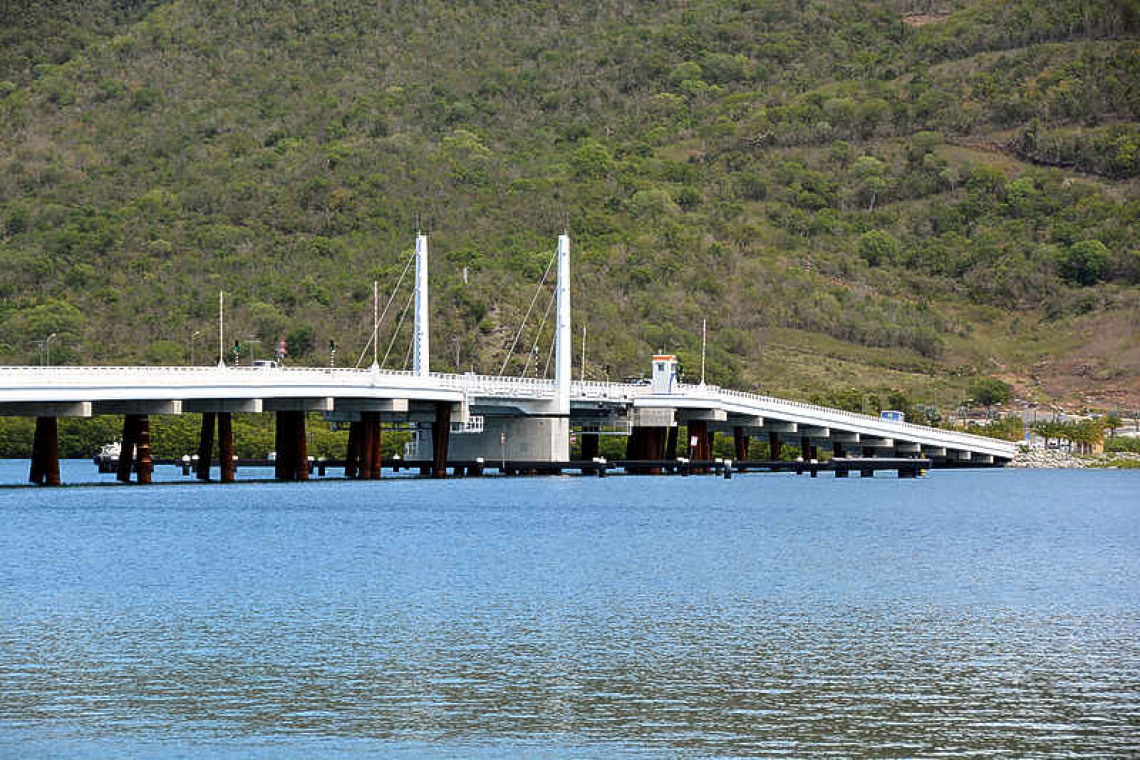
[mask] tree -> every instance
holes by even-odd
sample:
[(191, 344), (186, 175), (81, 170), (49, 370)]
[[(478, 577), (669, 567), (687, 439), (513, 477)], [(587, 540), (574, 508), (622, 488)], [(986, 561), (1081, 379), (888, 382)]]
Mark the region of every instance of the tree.
[(978, 377), (971, 380), (966, 391), (978, 404), (988, 407), (1009, 402), (1012, 398), (1012, 387), (1004, 382), (995, 378), (983, 377)]
[(863, 234), (859, 240), (859, 255), (872, 266), (878, 266), (882, 264), (891, 264), (898, 260), (899, 252), (899, 242), (887, 232), (880, 230), (872, 230)]
[(1060, 267), (1062, 276), (1074, 283), (1086, 286), (1092, 285), (1103, 278), (1107, 271), (1111, 256), (1109, 249), (1099, 240), (1092, 239), (1081, 241), (1072, 245), (1062, 257)]

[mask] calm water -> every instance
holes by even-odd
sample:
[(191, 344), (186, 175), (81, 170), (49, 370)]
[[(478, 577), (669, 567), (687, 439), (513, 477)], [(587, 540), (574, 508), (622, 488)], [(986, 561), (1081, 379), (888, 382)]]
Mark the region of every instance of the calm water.
[[(1140, 753), (1140, 472), (940, 471), (920, 480), (777, 476), (506, 479), (120, 487), (0, 490), (0, 757), (332, 757), (462, 757), (947, 756), (1125, 756)], [(20, 481), (27, 463), (0, 465), (0, 481)]]

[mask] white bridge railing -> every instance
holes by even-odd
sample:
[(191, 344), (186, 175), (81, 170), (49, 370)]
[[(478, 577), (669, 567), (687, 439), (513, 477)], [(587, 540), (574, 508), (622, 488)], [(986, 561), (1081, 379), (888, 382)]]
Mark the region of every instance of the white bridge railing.
[[(493, 402), (497, 400), (540, 401), (555, 398), (557, 388), (551, 379), (463, 374), (431, 373), (425, 377), (401, 370), (304, 367), (153, 367), (92, 366), (86, 367), (0, 367), (0, 401), (42, 401), (64, 396), (63, 391), (90, 392), (96, 400), (101, 389), (116, 388), (120, 393), (135, 388), (153, 398), (164, 392), (196, 395), (225, 388), (231, 396), (245, 392), (286, 395), (293, 389), (332, 395), (385, 395), (386, 390), (415, 392), (417, 398), (429, 398), (434, 394), (454, 398), (460, 392), (469, 404)], [(1015, 444), (988, 437), (889, 420), (863, 414), (708, 385), (676, 384), (665, 396), (707, 401), (711, 408), (730, 406), (743, 413), (780, 418), (797, 418), (822, 427), (849, 427), (904, 440), (934, 441), (956, 449), (971, 449), (1012, 457), (1016, 450)], [(639, 398), (654, 395), (650, 385), (588, 381), (571, 382), (571, 399), (579, 401), (598, 401), (627, 406)]]

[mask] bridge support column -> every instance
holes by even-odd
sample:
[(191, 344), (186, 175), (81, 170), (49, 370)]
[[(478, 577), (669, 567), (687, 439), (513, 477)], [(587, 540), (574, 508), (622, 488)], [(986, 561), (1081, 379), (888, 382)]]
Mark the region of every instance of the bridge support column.
[(736, 461), (739, 462), (747, 460), (750, 440), (750, 436), (745, 431), (743, 427), (737, 426), (733, 428), (734, 442), (734, 456)]
[(581, 449), (581, 453), (580, 458), (585, 461), (592, 461), (599, 456), (600, 436), (595, 434), (580, 433)]
[[(833, 459), (839, 459), (845, 456), (843, 443), (839, 442), (833, 442), (832, 445), (833, 455)], [(848, 478), (849, 472), (845, 470), (835, 470), (835, 477), (840, 478)]]
[(432, 432), (433, 452), (433, 461), (431, 473), (431, 477), (438, 479), (447, 477), (447, 460), (449, 445), (451, 409), (451, 404), (447, 402), (435, 402), (435, 421)]
[(217, 417), (218, 437), (220, 482), (229, 483), (235, 481), (236, 467), (234, 456), (234, 444), (231, 412), (218, 412)]
[(53, 416), (41, 416), (36, 418), (36, 423), (29, 477), (29, 482), (41, 485), (54, 486), (60, 485), (59, 455), (58, 444), (58, 425), (57, 418)]
[[(875, 447), (865, 446), (862, 449), (862, 454), (864, 458), (875, 458)], [(874, 469), (861, 469), (860, 476), (864, 478), (874, 476)]]
[(782, 453), (782, 443), (778, 433), (774, 432), (769, 432), (768, 436), (769, 440), (769, 459), (773, 461), (777, 461), (781, 459)]
[[(706, 420), (691, 420), (687, 426), (687, 430), (691, 444), (694, 438), (696, 439), (695, 447), (692, 446), (691, 459), (695, 461), (708, 461), (712, 459), (711, 439)], [(707, 468), (699, 468), (692, 471), (702, 473), (707, 472)]]
[(349, 433), (346, 447), (344, 477), (352, 479), (359, 477), (361, 469), (362, 449), (362, 420), (349, 422)]
[(124, 483), (129, 482), (134, 463), (137, 438), (137, 427), (138, 417), (134, 415), (125, 415), (124, 420), (120, 454), (116, 476), (117, 480)]
[(210, 476), (211, 461), (213, 457), (214, 435), (216, 420), (216, 414), (212, 412), (204, 412), (202, 415), (197, 467), (196, 468), (196, 479), (208, 482)]
[(142, 485), (151, 484), (153, 473), (153, 460), (150, 440), (149, 425), (149, 419), (147, 415), (139, 415), (137, 423), (136, 454), (136, 482)]
[(664, 458), (670, 461), (675, 461), (677, 457), (677, 449), (679, 428), (676, 424), (667, 429), (667, 433)]

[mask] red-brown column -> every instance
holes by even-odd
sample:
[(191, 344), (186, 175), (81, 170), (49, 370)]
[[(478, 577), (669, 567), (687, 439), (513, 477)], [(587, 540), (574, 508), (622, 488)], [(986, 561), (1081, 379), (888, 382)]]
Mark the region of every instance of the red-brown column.
[(120, 455), (116, 478), (121, 482), (129, 482), (135, 459), (135, 451), (138, 433), (138, 417), (134, 415), (124, 415), (124, 421)]
[(806, 436), (801, 436), (801, 457), (805, 462), (811, 458), (810, 451), (810, 439)]
[(446, 471), (449, 442), (451, 407), (450, 403), (437, 401), (436, 406), (435, 422), (433, 430), (433, 462), (431, 474), (433, 478), (446, 478)]
[(370, 438), (372, 442), (370, 454), (370, 479), (380, 479), (382, 476), (382, 429), (380, 416), (380, 412), (370, 412), (370, 422), (368, 423), (371, 428)]
[(198, 480), (209, 481), (210, 475), (211, 461), (213, 457), (214, 434), (216, 423), (216, 413), (207, 412), (202, 414), (201, 428), (196, 475)]
[(734, 442), (734, 453), (736, 461), (743, 461), (748, 459), (749, 437), (742, 427), (738, 426), (733, 428)]
[(346, 448), (346, 455), (345, 476), (349, 478), (359, 478), (363, 476), (364, 428), (364, 424), (362, 420), (350, 422), (349, 436)]
[(137, 424), (136, 477), (137, 484), (152, 484), (153, 462), (151, 449), (149, 429), (149, 418), (145, 415), (139, 415)]
[(275, 448), (274, 477), (278, 480), (286, 479), (285, 473), (288, 465), (289, 455), (286, 434), (287, 418), (288, 412), (278, 410), (275, 415), (274, 423), (275, 427)]
[(29, 481), (33, 483), (51, 486), (60, 485), (58, 437), (58, 425), (56, 417), (52, 416), (36, 417), (36, 424), (33, 442), (33, 450), (29, 477)]
[(675, 460), (677, 457), (677, 447), (679, 431), (679, 427), (675, 425), (668, 429), (665, 449), (664, 458), (670, 460)]
[(234, 444), (232, 424), (232, 412), (221, 412), (217, 414), (218, 430), (218, 442), (220, 466), (220, 480), (224, 483), (229, 483), (235, 481), (236, 467), (233, 457), (234, 453)]
[(308, 461), (306, 427), (306, 413), (302, 411), (294, 412), (295, 417), (294, 430), (296, 445), (296, 460), (297, 464), (296, 475), (296, 480), (306, 481), (310, 479), (309, 465)]
[(773, 461), (777, 461), (781, 459), (782, 451), (782, 442), (780, 441), (779, 434), (774, 432), (769, 432), (769, 459)]
[(44, 481), (45, 434), (46, 430), (42, 422), (45, 418), (37, 417), (33, 441), (33, 446), (30, 465), (29, 482), (36, 484), (42, 484)]
[(590, 434), (580, 433), (581, 449), (581, 458), (586, 461), (591, 461), (598, 457), (600, 436), (595, 434)]

